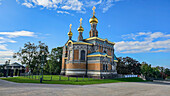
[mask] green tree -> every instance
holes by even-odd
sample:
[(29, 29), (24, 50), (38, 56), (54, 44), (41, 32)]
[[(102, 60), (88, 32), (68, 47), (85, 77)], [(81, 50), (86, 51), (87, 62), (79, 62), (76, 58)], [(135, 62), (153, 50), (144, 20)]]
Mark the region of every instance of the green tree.
[(170, 76), (170, 69), (166, 68), (165, 70), (165, 74), (168, 76)]
[(155, 67), (151, 67), (151, 65), (149, 65), (145, 62), (142, 62), (141, 65), (142, 65), (141, 68), (141, 73), (147, 78), (145, 79), (150, 79), (150, 78), (154, 79), (158, 79), (165, 78), (163, 74), (162, 75), (161, 70), (164, 71), (161, 69), (165, 69), (162, 67), (158, 67), (160, 66)]
[(13, 58), (18, 58), (19, 62), (20, 60), (22, 64), (26, 64), (26, 66), (30, 69), (33, 74), (33, 72), (35, 73), (40, 72), (40, 71), (42, 64), (42, 55), (44, 52), (44, 61), (43, 61), (45, 65), (47, 62), (47, 57), (49, 52), (48, 51), (48, 46), (44, 44), (46, 43), (41, 43), (41, 42), (40, 40), (38, 45), (36, 45), (33, 43), (27, 42), (29, 43), (25, 43), (23, 48), (19, 48), (21, 49), (16, 53), (14, 54)]
[(51, 74), (60, 74), (61, 70), (62, 56), (62, 52), (63, 48), (61, 47), (56, 47), (58, 48), (53, 48), (51, 51), (51, 55), (50, 53), (48, 63), (49, 69)]
[(123, 58), (122, 57), (118, 57), (117, 69), (117, 73), (120, 74), (130, 74), (129, 70), (128, 69), (128, 68), (123, 61)]
[(152, 73), (151, 74), (152, 68), (151, 70), (151, 65), (149, 65), (145, 62), (142, 62), (141, 65), (141, 73), (146, 77), (150, 77)]
[(125, 58), (119, 57), (118, 60), (117, 68), (117, 72), (120, 74), (140, 74), (140, 68), (141, 64), (136, 60), (130, 57), (123, 57)]

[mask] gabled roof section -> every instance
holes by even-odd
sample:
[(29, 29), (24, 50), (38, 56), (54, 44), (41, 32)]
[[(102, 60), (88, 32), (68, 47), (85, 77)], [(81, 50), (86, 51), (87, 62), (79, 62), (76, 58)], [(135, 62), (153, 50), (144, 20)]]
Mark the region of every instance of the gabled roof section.
[(115, 55), (114, 53), (114, 62), (118, 62), (118, 60), (116, 56)]
[(113, 42), (108, 41), (108, 39), (104, 39), (97, 37), (91, 37), (83, 40), (87, 41), (90, 40), (95, 40), (106, 41), (110, 44), (115, 45), (115, 43)]
[(20, 63), (14, 62), (16, 63), (13, 63), (9, 66), (23, 66), (19, 64)]
[(89, 57), (105, 57), (112, 58), (112, 56), (110, 56), (105, 53), (97, 52), (93, 52), (95, 53), (91, 53), (86, 56)]
[(66, 44), (64, 45), (68, 45), (69, 43), (74, 44), (82, 44), (89, 45), (93, 45), (93, 44), (81, 41), (68, 40)]

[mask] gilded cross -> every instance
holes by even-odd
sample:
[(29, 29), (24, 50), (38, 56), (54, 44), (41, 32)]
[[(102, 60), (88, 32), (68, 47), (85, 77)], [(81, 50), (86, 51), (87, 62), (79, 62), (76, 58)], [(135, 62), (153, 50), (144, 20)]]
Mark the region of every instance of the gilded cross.
[(84, 19), (80, 18), (80, 26), (82, 26), (82, 20)]
[(70, 30), (71, 30), (72, 24), (68, 25), (70, 26)]
[(93, 11), (93, 17), (95, 15), (95, 11), (96, 7), (94, 5), (92, 9)]

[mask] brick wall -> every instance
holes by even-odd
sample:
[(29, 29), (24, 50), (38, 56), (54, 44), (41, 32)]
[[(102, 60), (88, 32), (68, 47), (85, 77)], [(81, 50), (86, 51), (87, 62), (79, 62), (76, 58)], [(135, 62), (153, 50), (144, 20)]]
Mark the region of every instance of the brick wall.
[(64, 69), (64, 66), (65, 62), (64, 57), (62, 57), (62, 69)]
[(74, 60), (79, 60), (79, 50), (74, 50)]
[(112, 68), (111, 64), (108, 64), (108, 70), (111, 70)]
[(70, 64), (66, 64), (66, 69), (86, 69), (86, 64), (84, 63), (79, 63), (81, 64), (77, 63), (68, 63)]
[(100, 64), (101, 65), (100, 63), (91, 63), (89, 64), (88, 65), (88, 70), (100, 70), (101, 68)]
[(108, 55), (111, 56), (111, 51), (109, 47), (108, 51)]

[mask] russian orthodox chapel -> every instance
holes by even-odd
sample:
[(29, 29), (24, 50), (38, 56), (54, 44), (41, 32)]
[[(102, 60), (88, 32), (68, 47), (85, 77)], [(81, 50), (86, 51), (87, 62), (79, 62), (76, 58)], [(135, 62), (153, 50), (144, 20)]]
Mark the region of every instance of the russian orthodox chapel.
[(100, 78), (107, 78), (116, 74), (117, 74), (116, 68), (117, 64), (117, 59), (114, 53), (114, 47), (115, 43), (113, 42), (108, 41), (107, 39), (103, 39), (98, 37), (98, 33), (97, 28), (98, 20), (95, 16), (95, 7), (93, 7), (93, 15), (91, 19), (89, 20), (91, 27), (89, 34), (89, 38), (83, 38), (83, 33), (84, 29), (82, 25), (82, 17), (80, 20), (80, 26), (78, 29), (79, 36), (77, 41), (72, 39), (73, 34), (71, 31), (71, 27), (72, 25), (70, 23), (70, 30), (68, 33), (69, 39), (63, 47), (62, 62), (62, 64), (61, 75), (72, 76), (84, 76)]

